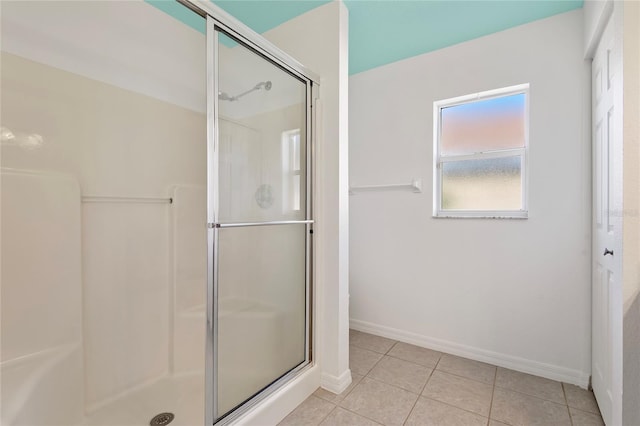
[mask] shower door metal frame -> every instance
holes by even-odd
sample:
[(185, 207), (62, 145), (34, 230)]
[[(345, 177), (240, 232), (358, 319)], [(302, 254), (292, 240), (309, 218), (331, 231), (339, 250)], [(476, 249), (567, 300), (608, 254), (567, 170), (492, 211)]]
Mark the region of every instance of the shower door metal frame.
[[(305, 302), (305, 360), (292, 369), (215, 423), (219, 425), (231, 423), (294, 378), (313, 365), (313, 325), (314, 321), (313, 302), (313, 214), (314, 182), (315, 116), (312, 109), (319, 90), (319, 76), (307, 68), (245, 25), (210, 2), (198, 0), (176, 0), (206, 19), (207, 110), (207, 295), (205, 402), (205, 420), (207, 425), (213, 425), (218, 412), (217, 401), (217, 360), (218, 315), (218, 248), (220, 229), (251, 226), (304, 224), (306, 229)], [(219, 191), (218, 172), (219, 168), (218, 97), (218, 36), (220, 31), (232, 37), (242, 45), (278, 67), (288, 72), (306, 84), (306, 220), (259, 222), (224, 224), (219, 222)]]

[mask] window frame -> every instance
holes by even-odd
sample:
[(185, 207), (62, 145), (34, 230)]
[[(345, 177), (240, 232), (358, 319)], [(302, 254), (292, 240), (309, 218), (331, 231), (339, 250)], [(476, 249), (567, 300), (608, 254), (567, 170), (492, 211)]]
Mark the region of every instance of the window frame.
[[(433, 102), (433, 186), (433, 218), (484, 218), (507, 219), (527, 219), (529, 215), (529, 202), (528, 198), (529, 174), (528, 154), (529, 148), (529, 125), (530, 113), (529, 109), (530, 95), (530, 87), (527, 83), (437, 101)], [(458, 155), (441, 155), (441, 110), (445, 108), (514, 95), (525, 94), (524, 109), (524, 147), (499, 150), (491, 150)], [(442, 164), (447, 162), (465, 160), (476, 160), (502, 158), (513, 156), (521, 156), (521, 186), (522, 208), (518, 210), (450, 210), (442, 208)]]
[(302, 134), (300, 128), (282, 131), (281, 136), (282, 146), (283, 180), (283, 198), (282, 207), (283, 211), (291, 210), (293, 212), (300, 211), (302, 208), (301, 186), (299, 187), (298, 198), (298, 205), (295, 209), (294, 202), (294, 192), (293, 190), (295, 178), (298, 177), (301, 185), (302, 182), (302, 165), (303, 158), (299, 158), (299, 164), (297, 169), (295, 166), (295, 154), (292, 145), (294, 137), (298, 136), (298, 150), (302, 149)]

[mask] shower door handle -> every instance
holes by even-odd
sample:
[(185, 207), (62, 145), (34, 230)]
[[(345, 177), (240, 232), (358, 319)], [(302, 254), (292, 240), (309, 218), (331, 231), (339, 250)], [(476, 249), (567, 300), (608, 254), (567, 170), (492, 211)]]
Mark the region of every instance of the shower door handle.
[(229, 223), (208, 223), (208, 228), (233, 228), (238, 227), (261, 226), (288, 225), (299, 224), (313, 224), (315, 220), (293, 220), (291, 221), (277, 221), (255, 222)]

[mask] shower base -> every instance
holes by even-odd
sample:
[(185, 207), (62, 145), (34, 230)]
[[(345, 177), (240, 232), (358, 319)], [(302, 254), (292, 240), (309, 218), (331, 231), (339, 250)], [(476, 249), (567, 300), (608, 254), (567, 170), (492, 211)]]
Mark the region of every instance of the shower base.
[(147, 426), (152, 418), (158, 414), (168, 412), (173, 413), (176, 417), (171, 421), (170, 426), (202, 426), (204, 422), (204, 374), (188, 374), (163, 378), (153, 383), (131, 392), (103, 406), (89, 414), (83, 423), (87, 426)]

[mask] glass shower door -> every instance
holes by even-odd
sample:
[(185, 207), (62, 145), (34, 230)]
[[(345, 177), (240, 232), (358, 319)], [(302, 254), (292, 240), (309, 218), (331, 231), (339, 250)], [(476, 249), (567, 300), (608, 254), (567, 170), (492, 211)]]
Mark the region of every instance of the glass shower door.
[(223, 32), (216, 29), (217, 85), (217, 100), (214, 129), (217, 133), (213, 173), (214, 183), (209, 194), (212, 202), (213, 262), (213, 410), (214, 422), (220, 420), (287, 374), (305, 365), (309, 359), (308, 335), (309, 317), (309, 257), (311, 224), (308, 170), (307, 117), (310, 84), (263, 57)]

